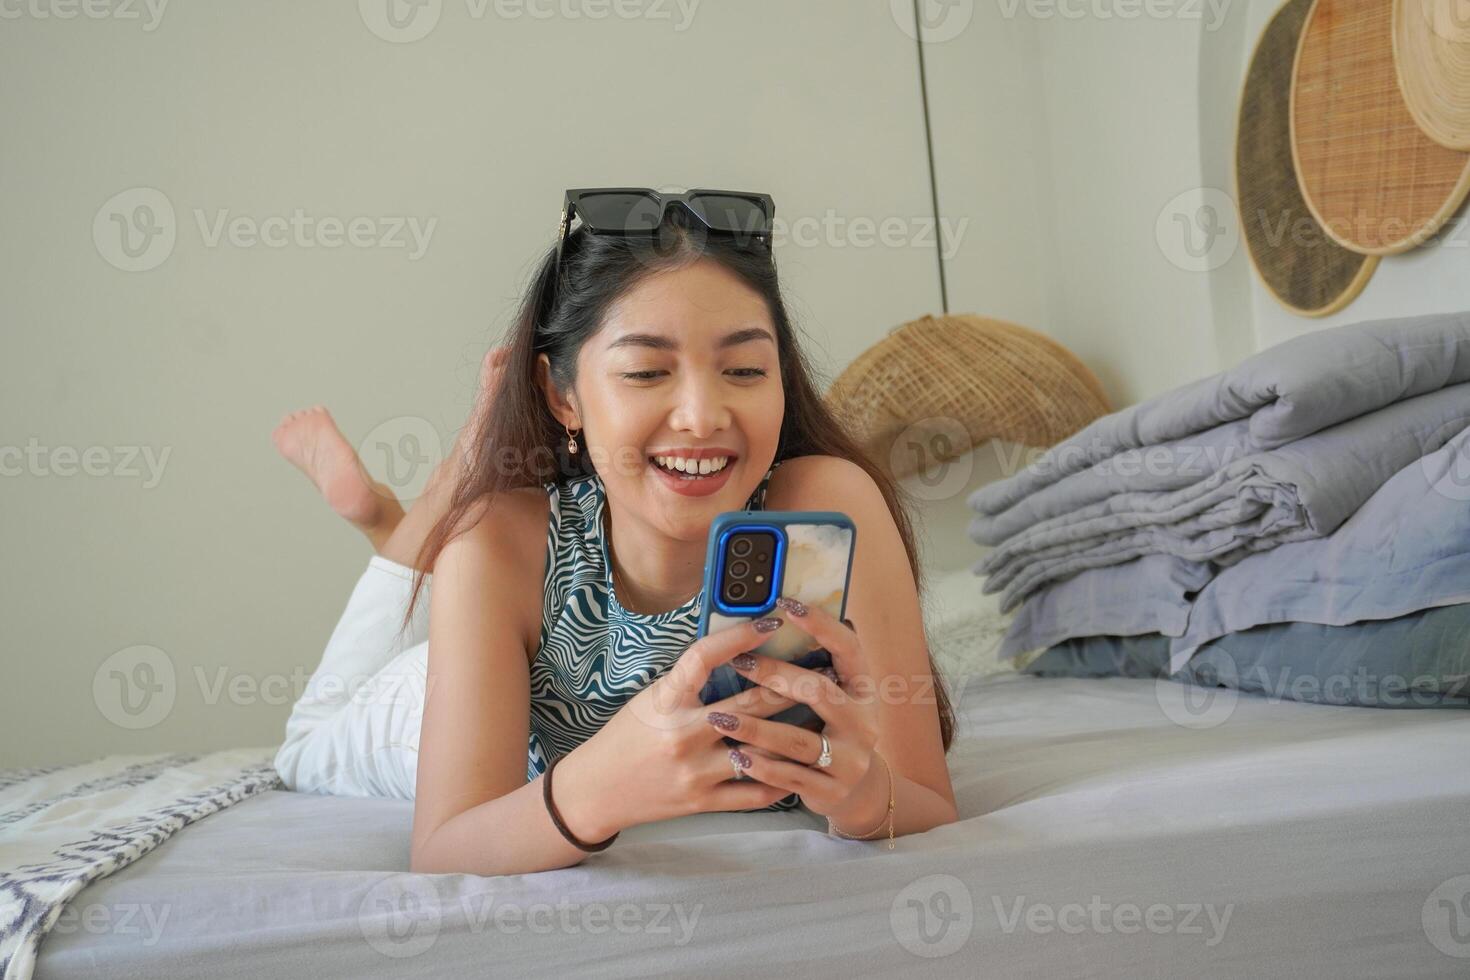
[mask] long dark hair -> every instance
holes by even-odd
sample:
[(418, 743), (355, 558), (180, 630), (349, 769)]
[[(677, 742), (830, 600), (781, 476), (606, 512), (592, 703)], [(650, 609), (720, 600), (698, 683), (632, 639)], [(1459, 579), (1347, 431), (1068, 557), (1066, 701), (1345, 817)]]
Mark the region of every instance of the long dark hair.
[[(775, 328), (786, 405), (775, 460), (825, 454), (860, 464), (880, 489), (900, 534), (916, 585), (922, 594), (923, 586), (913, 531), (901, 489), (848, 434), (814, 389), (811, 368), (798, 345), (781, 295), (776, 269), (767, 244), (704, 233), (680, 208), (671, 208), (657, 236), (641, 237), (588, 234), (582, 225), (567, 235), (559, 273), (554, 246), (542, 258), (510, 328), (508, 357), (497, 389), (482, 402), (481, 416), (468, 423), (482, 436), (469, 450), (446, 512), (431, 530), (421, 548), (405, 623), (411, 617), (426, 575), (447, 543), (470, 525), (470, 511), (509, 490), (569, 480), (595, 472), (587, 453), (567, 454), (565, 430), (552, 414), (536, 381), (537, 354), (547, 353), (552, 381), (564, 392), (575, 383), (577, 357), (582, 345), (598, 331), (610, 306), (645, 277), (705, 258), (719, 263), (765, 299)], [(930, 653), (929, 660), (944, 749), (951, 747), (955, 718), (948, 691)]]

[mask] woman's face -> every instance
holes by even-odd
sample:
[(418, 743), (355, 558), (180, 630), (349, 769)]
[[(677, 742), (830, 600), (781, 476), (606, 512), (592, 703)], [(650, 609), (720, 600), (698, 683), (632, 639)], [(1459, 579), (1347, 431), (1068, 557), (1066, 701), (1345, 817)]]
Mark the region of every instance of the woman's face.
[(703, 542), (712, 519), (722, 512), (741, 509), (774, 459), (784, 413), (784, 397), (775, 329), (763, 298), (716, 262), (703, 260), (645, 279), (613, 305), (598, 332), (580, 349), (576, 384), (568, 399), (577, 412), (571, 423), (602, 478), (610, 501), (619, 513), (632, 512), (649, 525), (676, 539)]

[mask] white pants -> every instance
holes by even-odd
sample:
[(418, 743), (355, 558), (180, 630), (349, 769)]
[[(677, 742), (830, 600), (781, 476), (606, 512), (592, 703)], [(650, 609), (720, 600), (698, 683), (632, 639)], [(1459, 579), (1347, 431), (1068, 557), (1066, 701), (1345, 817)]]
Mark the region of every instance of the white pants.
[(413, 570), (375, 554), (353, 590), (341, 618), (328, 641), (323, 657), (287, 722), (285, 740), (273, 761), (288, 789), (344, 796), (373, 796), (414, 799), (420, 732), (425, 701), (430, 577), (426, 577), (412, 620), (401, 633), (399, 629), (412, 587)]

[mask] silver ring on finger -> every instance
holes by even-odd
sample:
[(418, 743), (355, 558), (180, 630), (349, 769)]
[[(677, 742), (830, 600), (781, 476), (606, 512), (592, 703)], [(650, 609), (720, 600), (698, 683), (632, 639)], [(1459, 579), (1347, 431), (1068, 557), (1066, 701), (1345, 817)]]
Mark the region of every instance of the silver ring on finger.
[(822, 747), (819, 757), (812, 765), (817, 768), (826, 768), (830, 766), (832, 762), (831, 749), (830, 744), (826, 735), (819, 733)]

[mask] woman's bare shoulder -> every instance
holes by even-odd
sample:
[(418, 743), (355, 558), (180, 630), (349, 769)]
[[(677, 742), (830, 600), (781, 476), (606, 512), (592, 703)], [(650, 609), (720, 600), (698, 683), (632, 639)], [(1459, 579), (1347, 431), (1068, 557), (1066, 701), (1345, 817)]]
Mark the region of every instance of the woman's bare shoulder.
[(509, 557), (522, 558), (537, 552), (545, 538), (549, 516), (550, 500), (543, 487), (525, 487), (498, 492), (475, 503), (466, 512), (461, 522), (461, 536), (478, 549), (488, 549), (490, 553)]
[(483, 578), (486, 587), (502, 594), (514, 608), (528, 660), (534, 657), (539, 638), (550, 502), (548, 494), (541, 486), (502, 491), (473, 505), (462, 520), (464, 529), (445, 548), (469, 553), (468, 574)]
[(816, 454), (785, 459), (771, 476), (765, 500), (767, 510), (832, 510), (847, 511), (853, 507), (867, 511), (876, 503), (886, 509), (880, 490), (870, 475), (857, 463), (841, 457)]

